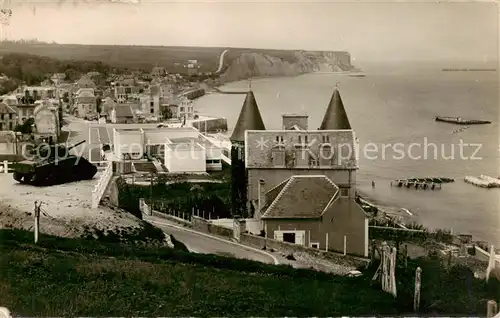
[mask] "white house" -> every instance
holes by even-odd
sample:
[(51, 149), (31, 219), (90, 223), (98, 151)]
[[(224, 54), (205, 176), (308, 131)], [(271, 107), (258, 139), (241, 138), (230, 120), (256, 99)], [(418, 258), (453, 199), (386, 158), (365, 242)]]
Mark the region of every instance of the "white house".
[(173, 127), (155, 128), (146, 126), (130, 129), (113, 128), (114, 157), (124, 159), (140, 159), (146, 154), (153, 157), (161, 158), (166, 168), (171, 172), (203, 172), (222, 169), (221, 156), (221, 148), (202, 136), (195, 127)]
[(200, 172), (206, 172), (206, 151), (203, 146), (196, 142), (183, 142), (175, 143), (172, 142), (165, 144), (165, 154), (164, 163), (169, 172), (189, 172), (193, 173)]

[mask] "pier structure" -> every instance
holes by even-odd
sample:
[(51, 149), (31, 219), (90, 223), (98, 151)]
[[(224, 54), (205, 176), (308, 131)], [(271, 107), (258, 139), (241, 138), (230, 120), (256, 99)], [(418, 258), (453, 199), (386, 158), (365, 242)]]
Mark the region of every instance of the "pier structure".
[(442, 185), (441, 183), (435, 182), (430, 181), (432, 182), (427, 181), (424, 179), (417, 179), (413, 180), (409, 179), (400, 179), (392, 181), (391, 182), (391, 186), (402, 187), (419, 189), (424, 189), (437, 190), (441, 189)]

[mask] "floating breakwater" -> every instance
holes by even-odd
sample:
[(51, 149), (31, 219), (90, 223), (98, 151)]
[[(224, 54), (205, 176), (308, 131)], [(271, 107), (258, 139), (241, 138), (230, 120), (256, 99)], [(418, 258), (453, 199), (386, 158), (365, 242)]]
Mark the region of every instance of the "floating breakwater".
[(463, 180), (467, 183), (469, 183), (479, 187), (488, 188), (496, 188), (500, 187), (500, 179), (498, 179), (483, 175), (479, 176), (481, 177), (467, 176)]

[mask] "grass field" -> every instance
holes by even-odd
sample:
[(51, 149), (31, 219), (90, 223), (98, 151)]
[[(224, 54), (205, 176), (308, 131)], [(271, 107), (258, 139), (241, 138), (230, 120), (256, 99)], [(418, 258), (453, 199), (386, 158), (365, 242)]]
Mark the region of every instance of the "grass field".
[(93, 241), (69, 239), (42, 236), (37, 247), (31, 243), (32, 233), (20, 231), (0, 230), (0, 271), (0, 304), (7, 307), (17, 315), (50, 316), (250, 316), (297, 316), (354, 314), (359, 315), (373, 315), (377, 313), (396, 313), (392, 297), (366, 284), (365, 279), (339, 277), (307, 270), (298, 270), (283, 266), (273, 266), (251, 261), (232, 259), (219, 256), (193, 254), (166, 248), (153, 249), (100, 243)]
[(176, 249), (121, 245), (80, 239), (65, 239), (42, 235), (38, 245), (32, 244), (32, 233), (15, 230), (0, 230), (0, 305), (8, 307), (16, 315), (33, 316), (283, 316), (391, 315), (410, 313), (412, 305), (413, 273), (417, 265), (423, 267), (421, 313), (443, 314), (484, 315), (487, 300), (499, 295), (482, 281), (463, 275), (464, 271), (460, 268), (444, 269), (437, 260), (422, 260), (408, 263), (408, 270), (398, 272), (398, 299), (394, 298), (371, 283), (372, 269), (367, 271), (364, 276), (353, 278), (334, 276), (329, 274), (212, 255), (192, 254)]

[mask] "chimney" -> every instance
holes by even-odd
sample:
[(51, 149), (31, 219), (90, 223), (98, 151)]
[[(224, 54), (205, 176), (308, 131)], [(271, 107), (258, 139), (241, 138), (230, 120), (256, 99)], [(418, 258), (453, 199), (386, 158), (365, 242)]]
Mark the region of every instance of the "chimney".
[(282, 115), (282, 122), (283, 130), (290, 130), (295, 126), (302, 130), (308, 130), (308, 115), (302, 114), (286, 114)]

